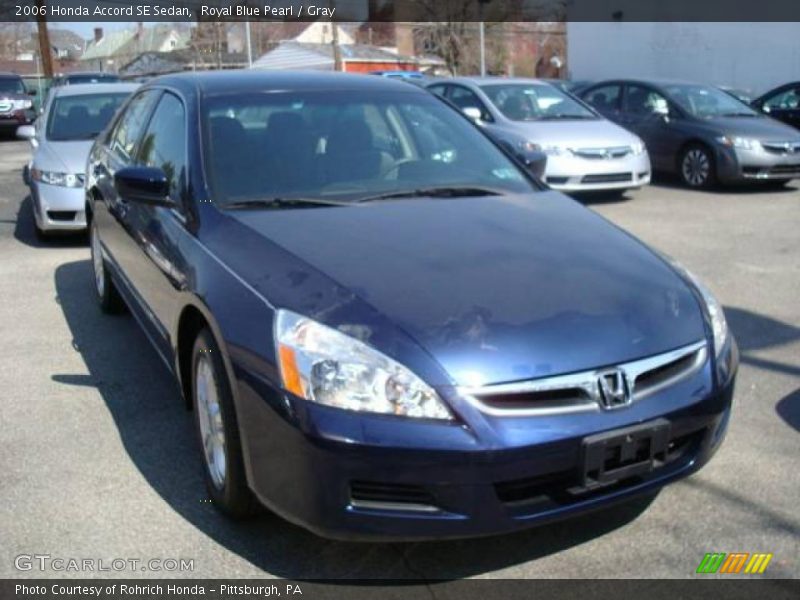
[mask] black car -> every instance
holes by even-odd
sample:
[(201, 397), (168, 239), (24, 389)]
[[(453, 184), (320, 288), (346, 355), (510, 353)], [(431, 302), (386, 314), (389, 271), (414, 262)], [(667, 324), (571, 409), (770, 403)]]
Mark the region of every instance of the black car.
[(35, 94), (35, 91), (28, 91), (25, 86), (23, 80), (19, 75), (11, 73), (0, 73), (0, 133), (6, 135), (15, 133), (19, 126), (31, 124), (35, 120), (36, 114), (31, 96)]
[(753, 106), (771, 117), (781, 121), (795, 128), (800, 129), (800, 81), (795, 81), (778, 87), (764, 94), (752, 102)]
[(95, 143), (88, 160), (86, 186), (95, 292), (101, 308), (111, 312), (125, 302), (179, 382), (185, 399), (194, 412), (209, 497), (220, 509), (237, 517), (250, 513), (258, 501), (288, 519), (325, 536), (353, 539), (424, 539), (510, 532), (654, 491), (701, 468), (719, 448), (728, 426), (738, 354), (719, 302), (688, 272), (573, 200), (540, 184), (516, 159), (446, 101), (422, 89), (385, 78), (343, 74), (240, 71), (158, 77), (138, 90)]
[(646, 144), (654, 170), (678, 174), (685, 184), (694, 188), (712, 187), (716, 182), (729, 183), (752, 181), (770, 181), (783, 184), (800, 175), (800, 135), (796, 130), (762, 114), (715, 86), (679, 81), (610, 80), (595, 84), (581, 91), (579, 95), (605, 116), (640, 136)]

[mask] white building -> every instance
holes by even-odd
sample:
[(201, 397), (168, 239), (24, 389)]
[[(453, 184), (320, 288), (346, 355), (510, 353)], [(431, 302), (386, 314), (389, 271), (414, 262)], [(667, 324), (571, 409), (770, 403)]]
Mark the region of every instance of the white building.
[(744, 89), (759, 94), (780, 84), (800, 78), (800, 23), (794, 22), (567, 22), (568, 68), (572, 79), (600, 80), (617, 77), (660, 78), (677, 78)]

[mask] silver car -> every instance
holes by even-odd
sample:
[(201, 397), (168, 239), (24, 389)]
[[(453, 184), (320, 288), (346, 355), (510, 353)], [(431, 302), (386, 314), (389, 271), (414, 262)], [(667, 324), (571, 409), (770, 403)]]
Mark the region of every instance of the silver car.
[(427, 86), (429, 90), (443, 96), (486, 129), (496, 139), (519, 150), (540, 150), (548, 156), (544, 180), (552, 188), (568, 191), (620, 190), (639, 187), (650, 182), (651, 173), (650, 160), (642, 140), (634, 134), (604, 118), (592, 108), (545, 81), (530, 79), (487, 77), (459, 77), (433, 83)]
[(87, 158), (95, 137), (104, 130), (120, 105), (137, 88), (139, 84), (108, 83), (64, 86), (53, 90), (43, 113), (33, 126), (18, 127), (17, 136), (31, 141), (34, 155), (24, 171), (25, 182), (30, 186), (33, 212), (37, 234), (41, 237), (56, 231), (81, 231), (86, 229), (84, 183), (84, 172)]

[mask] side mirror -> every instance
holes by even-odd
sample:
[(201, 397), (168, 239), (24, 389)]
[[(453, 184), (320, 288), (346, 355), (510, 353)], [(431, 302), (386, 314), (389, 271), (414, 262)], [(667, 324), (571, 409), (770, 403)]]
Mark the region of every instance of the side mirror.
[(34, 89), (30, 89), (27, 91), (28, 95), (32, 96), (36, 96), (37, 95), (37, 91), (34, 87)]
[(124, 200), (155, 206), (172, 206), (173, 202), (169, 198), (169, 182), (164, 171), (158, 168), (150, 167), (135, 166), (121, 169), (114, 174), (114, 185), (118, 195)]
[(545, 153), (537, 151), (519, 150), (515, 152), (518, 158), (533, 175), (538, 179), (543, 179), (545, 172), (547, 160), (547, 156)]
[(480, 121), (482, 116), (482, 112), (478, 107), (469, 106), (462, 109), (462, 111), (466, 116), (475, 121)]
[(16, 131), (16, 136), (21, 139), (32, 141), (35, 139), (36, 134), (35, 127), (31, 125), (24, 125), (18, 127)]

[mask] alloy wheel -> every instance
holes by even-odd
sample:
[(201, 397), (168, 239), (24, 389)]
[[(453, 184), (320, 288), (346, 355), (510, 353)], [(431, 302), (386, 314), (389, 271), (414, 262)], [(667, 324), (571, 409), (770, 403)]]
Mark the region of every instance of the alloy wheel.
[(692, 148), (684, 156), (681, 167), (683, 177), (685, 182), (694, 187), (700, 187), (706, 184), (709, 178), (711, 167), (711, 162), (706, 152), (699, 148)]
[(211, 362), (208, 357), (200, 355), (197, 362), (195, 388), (197, 396), (197, 407), (203, 453), (210, 477), (215, 487), (221, 489), (225, 486), (226, 470), (226, 453), (224, 427), (215, 378)]

